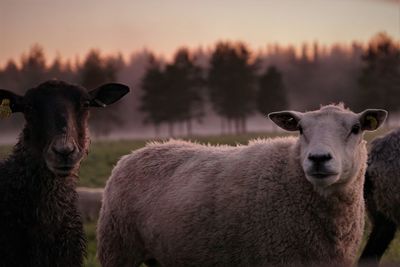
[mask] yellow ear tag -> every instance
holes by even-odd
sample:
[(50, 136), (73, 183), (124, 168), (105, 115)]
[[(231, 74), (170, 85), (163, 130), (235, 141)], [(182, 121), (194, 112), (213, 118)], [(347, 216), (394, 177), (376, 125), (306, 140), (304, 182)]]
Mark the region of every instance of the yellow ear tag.
[(367, 116), (366, 119), (368, 121), (369, 121), (371, 128), (372, 129), (376, 129), (378, 125), (377, 119), (375, 117), (371, 116)]
[(1, 104), (0, 107), (0, 119), (3, 119), (9, 117), (11, 115), (12, 111), (10, 107), (10, 100), (8, 99), (3, 99)]

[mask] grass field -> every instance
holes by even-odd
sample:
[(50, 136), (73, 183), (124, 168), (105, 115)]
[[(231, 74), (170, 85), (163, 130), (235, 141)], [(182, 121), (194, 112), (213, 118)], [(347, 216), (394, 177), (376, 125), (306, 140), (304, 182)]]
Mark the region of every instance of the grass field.
[[(120, 141), (111, 141), (93, 142), (91, 146), (89, 156), (83, 163), (81, 167), (79, 185), (91, 187), (103, 187), (113, 167), (121, 156), (127, 154), (136, 149), (143, 147), (147, 141), (141, 140), (122, 140)], [(190, 138), (190, 140), (202, 143), (235, 145), (236, 144), (246, 144), (248, 140), (260, 137), (273, 137), (278, 134), (249, 134), (247, 135), (232, 136), (234, 135), (225, 136), (205, 137)], [(94, 222), (85, 224), (85, 229), (88, 240), (88, 255), (84, 265), (87, 267), (95, 267), (100, 266), (96, 258), (96, 241), (95, 232), (96, 226)], [(396, 238), (392, 244), (391, 248), (386, 252), (384, 260), (387, 262), (398, 262), (400, 265), (400, 235), (398, 233)], [(11, 150), (11, 146), (0, 146), (0, 159), (6, 156)], [(366, 134), (366, 139), (371, 140), (376, 136), (382, 134), (382, 132), (370, 133)]]

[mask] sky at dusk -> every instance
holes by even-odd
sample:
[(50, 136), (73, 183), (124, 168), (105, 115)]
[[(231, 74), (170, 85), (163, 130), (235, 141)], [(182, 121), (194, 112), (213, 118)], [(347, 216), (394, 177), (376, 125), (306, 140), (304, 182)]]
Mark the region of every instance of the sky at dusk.
[(395, 39), (400, 40), (400, 0), (249, 0), (245, 1), (231, 0), (204, 0), (200, 1), (178, 0), (149, 0), (145, 1), (127, 0), (108, 1), (104, 0), (0, 0), (0, 67), (10, 58), (19, 59), (22, 53), (27, 52), (32, 45), (37, 43), (43, 46), (47, 55), (52, 58), (58, 53), (64, 58), (72, 58), (85, 55), (90, 48), (97, 48), (106, 53), (114, 53), (120, 50), (126, 57), (133, 52), (147, 48), (168, 57), (180, 46), (199, 47), (209, 47), (219, 40), (243, 40), (254, 49), (264, 48), (267, 43), (274, 43), (299, 45), (303, 42), (317, 41), (327, 45), (338, 42), (368, 41), (372, 35), (380, 31), (385, 31)]

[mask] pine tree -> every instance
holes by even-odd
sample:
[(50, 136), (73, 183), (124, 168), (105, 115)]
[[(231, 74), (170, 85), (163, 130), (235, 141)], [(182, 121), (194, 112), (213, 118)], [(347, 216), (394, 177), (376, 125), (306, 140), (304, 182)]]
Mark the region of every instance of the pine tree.
[[(93, 89), (105, 83), (111, 82), (115, 82), (118, 69), (115, 65), (113, 57), (103, 58), (99, 50), (91, 50), (87, 55), (82, 66), (80, 68), (81, 81), (80, 82), (83, 86), (89, 90)], [(90, 125), (98, 135), (108, 135), (112, 129), (122, 125), (123, 122), (119, 114), (120, 110), (120, 102), (115, 105), (104, 108), (108, 111), (101, 111), (97, 109), (92, 110), (93, 115), (90, 120)]]
[(162, 70), (159, 62), (154, 57), (151, 57), (148, 68), (142, 80), (141, 87), (143, 92), (140, 110), (147, 114), (144, 122), (150, 122), (154, 124), (156, 128), (156, 133), (158, 133), (158, 129), (161, 123), (167, 123), (170, 137), (174, 135), (174, 126), (178, 123), (186, 123), (187, 127), (187, 133), (190, 135), (192, 131), (191, 126), (192, 120), (195, 118), (199, 119), (203, 115), (202, 110), (203, 99), (201, 90), (202, 86), (202, 73), (200, 68), (194, 64), (193, 58), (191, 58), (189, 51), (183, 48), (177, 51), (173, 62), (169, 64)]
[(359, 98), (359, 108), (364, 109), (371, 106), (378, 108), (383, 108), (392, 111), (399, 110), (400, 87), (400, 47), (394, 43), (391, 37), (384, 33), (378, 33), (370, 42), (367, 51), (363, 54), (362, 58), (364, 65), (358, 81), (359, 83), (360, 94)]
[(25, 90), (37, 85), (42, 82), (45, 78), (46, 72), (47, 71), (46, 66), (46, 61), (44, 51), (40, 45), (36, 44), (36, 45), (32, 46), (28, 54), (29, 55), (23, 55), (21, 59), (21, 69), (20, 73), (23, 78), (21, 81), (21, 87)]
[(194, 64), (194, 60), (187, 49), (183, 48), (178, 50), (172, 63), (166, 66), (165, 73), (165, 86), (169, 95), (174, 96), (168, 98), (168, 104), (169, 124), (180, 123), (186, 122), (187, 132), (190, 136), (192, 133), (192, 121), (194, 118), (199, 119), (203, 116), (203, 100), (202, 87), (203, 81), (201, 68)]
[(153, 55), (150, 55), (147, 69), (141, 81), (141, 89), (143, 93), (141, 97), (141, 104), (139, 109), (146, 114), (144, 119), (144, 123), (151, 123), (155, 126), (155, 130), (157, 137), (159, 134), (159, 128), (162, 123), (167, 121), (168, 115), (166, 111), (166, 107), (168, 100), (169, 95), (165, 89), (165, 77), (163, 72), (161, 68), (161, 65)]
[(282, 75), (276, 67), (270, 66), (261, 76), (259, 80), (259, 84), (257, 98), (257, 105), (258, 111), (264, 115), (267, 115), (268, 113), (285, 109), (288, 105), (287, 100), (285, 88), (282, 77)]
[(221, 42), (217, 44), (210, 61), (210, 69), (208, 75), (209, 94), (212, 105), (216, 113), (228, 120), (228, 125), (233, 120), (237, 133), (246, 131), (246, 119), (254, 110), (254, 100), (256, 91), (255, 82), (255, 78), (256, 64), (252, 63), (249, 49), (242, 43), (237, 43), (233, 44), (228, 42)]

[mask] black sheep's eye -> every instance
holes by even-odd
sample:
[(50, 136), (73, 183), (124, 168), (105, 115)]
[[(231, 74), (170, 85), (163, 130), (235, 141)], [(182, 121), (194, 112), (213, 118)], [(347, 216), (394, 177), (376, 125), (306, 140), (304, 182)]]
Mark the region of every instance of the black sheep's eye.
[(90, 102), (91, 101), (87, 100), (83, 102), (83, 107), (86, 108), (90, 107)]
[(351, 130), (351, 133), (356, 135), (357, 134), (359, 133), (361, 128), (359, 124), (357, 124), (353, 126)]
[(303, 134), (303, 130), (301, 126), (299, 124), (298, 129), (300, 134), (302, 135)]

